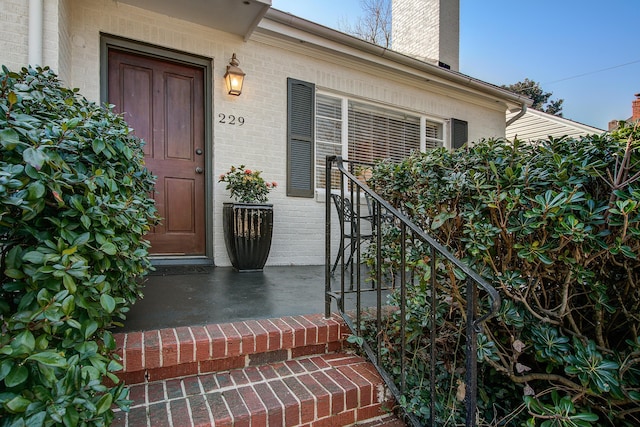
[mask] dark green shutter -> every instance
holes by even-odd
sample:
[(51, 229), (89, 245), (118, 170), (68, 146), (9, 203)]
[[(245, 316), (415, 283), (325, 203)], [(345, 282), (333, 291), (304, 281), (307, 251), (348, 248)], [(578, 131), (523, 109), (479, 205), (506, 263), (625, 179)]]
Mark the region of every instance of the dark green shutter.
[(451, 143), (452, 149), (456, 149), (461, 148), (464, 144), (468, 142), (468, 122), (461, 120), (453, 118), (451, 121)]
[(313, 172), (314, 158), (314, 122), (315, 84), (288, 78), (287, 83), (288, 90), (287, 135), (287, 196), (300, 197), (314, 197), (314, 176)]

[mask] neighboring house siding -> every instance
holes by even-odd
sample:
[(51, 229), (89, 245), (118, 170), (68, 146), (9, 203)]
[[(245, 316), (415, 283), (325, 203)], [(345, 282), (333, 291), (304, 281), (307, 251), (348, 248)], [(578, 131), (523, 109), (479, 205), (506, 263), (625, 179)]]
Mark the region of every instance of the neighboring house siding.
[[(525, 141), (534, 141), (542, 139), (546, 139), (550, 136), (556, 138), (565, 136), (572, 137), (578, 137), (591, 134), (602, 134), (604, 130), (589, 126), (560, 117), (535, 110), (529, 109), (526, 113), (512, 124), (507, 127), (505, 135), (507, 139), (512, 140), (517, 137), (519, 139)], [(516, 115), (517, 112), (507, 113), (507, 121)]]
[[(100, 32), (212, 59), (213, 114), (210, 118), (213, 124), (213, 167), (212, 180), (214, 207), (213, 243), (214, 259), (219, 266), (230, 265), (225, 248), (221, 223), (222, 203), (229, 200), (223, 184), (217, 182), (217, 177), (232, 165), (245, 164), (248, 168), (262, 170), (264, 179), (277, 181), (281, 187), (270, 193), (270, 201), (275, 206), (273, 242), (268, 265), (289, 265), (322, 264), (324, 260), (324, 197), (304, 198), (286, 196), (287, 148), (287, 77), (315, 84), (317, 89), (402, 109), (445, 120), (456, 118), (468, 122), (468, 139), (472, 142), (483, 137), (504, 136), (504, 105), (479, 95), (448, 90), (442, 83), (434, 83), (399, 73), (390, 77), (388, 69), (380, 65), (372, 66), (345, 53), (334, 55), (327, 49), (317, 49), (258, 28), (247, 42), (240, 37), (133, 7), (120, 2), (92, 0), (69, 0), (60, 13), (60, 24), (69, 23), (69, 33), (61, 38), (59, 57), (64, 65), (70, 56), (69, 85), (78, 88), (89, 100), (100, 101)], [(222, 78), (231, 56), (235, 52), (246, 75), (242, 96), (227, 96)], [(244, 126), (219, 123), (221, 115), (244, 117)], [(71, 53), (64, 51), (70, 45)]]

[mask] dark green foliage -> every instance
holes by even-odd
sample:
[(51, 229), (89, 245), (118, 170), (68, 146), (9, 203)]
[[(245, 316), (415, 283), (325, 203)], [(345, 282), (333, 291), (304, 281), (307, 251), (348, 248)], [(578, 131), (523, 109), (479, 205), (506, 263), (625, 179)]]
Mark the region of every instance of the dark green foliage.
[(525, 78), (525, 80), (511, 85), (503, 85), (502, 87), (516, 93), (524, 95), (532, 99), (533, 101), (531, 108), (550, 114), (562, 117), (562, 105), (564, 101), (563, 99), (555, 100), (549, 100), (553, 93), (549, 92), (545, 93), (538, 82)]
[[(141, 279), (150, 267), (144, 235), (157, 218), (154, 203), (148, 196), (154, 185), (153, 177), (144, 167), (141, 145), (121, 117), (80, 97), (75, 90), (64, 89), (49, 69), (27, 69), (15, 74), (3, 67), (0, 77), (0, 244), (1, 252), (0, 319), (0, 426), (108, 426), (113, 418), (112, 404), (127, 408), (127, 391), (113, 373), (121, 368), (115, 353), (116, 345), (108, 329), (124, 318), (129, 306), (141, 295)], [(108, 386), (109, 381), (119, 385)]]
[[(610, 134), (573, 139), (551, 139), (532, 144), (492, 140), (452, 152), (442, 149), (413, 155), (400, 164), (380, 163), (373, 171), (372, 186), (499, 290), (503, 302), (499, 314), (487, 322), (477, 341), (480, 364), (479, 417), (481, 425), (579, 426), (596, 425), (636, 426), (640, 424), (640, 130), (627, 127)], [(461, 421), (461, 399), (454, 396), (464, 373), (451, 362), (464, 358), (464, 326), (465, 286), (462, 276), (438, 259), (435, 275), (438, 279), (437, 334), (437, 384), (440, 392), (437, 404), (438, 426)], [(430, 327), (429, 252), (411, 250), (405, 259), (415, 284), (407, 292), (409, 374), (406, 379), (409, 392), (404, 404), (420, 415), (428, 412), (428, 337)], [(398, 274), (400, 255), (396, 252), (398, 233), (388, 229), (384, 233), (385, 273)], [(384, 347), (397, 355), (398, 313), (392, 315)], [(397, 361), (388, 362), (389, 371), (398, 372)]]

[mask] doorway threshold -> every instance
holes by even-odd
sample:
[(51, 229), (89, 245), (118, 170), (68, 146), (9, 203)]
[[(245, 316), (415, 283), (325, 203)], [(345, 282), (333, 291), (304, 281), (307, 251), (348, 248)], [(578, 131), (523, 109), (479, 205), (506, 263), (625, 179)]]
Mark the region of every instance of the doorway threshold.
[(181, 266), (200, 265), (213, 266), (215, 265), (213, 259), (203, 256), (151, 256), (150, 258), (152, 266), (156, 267), (161, 266)]

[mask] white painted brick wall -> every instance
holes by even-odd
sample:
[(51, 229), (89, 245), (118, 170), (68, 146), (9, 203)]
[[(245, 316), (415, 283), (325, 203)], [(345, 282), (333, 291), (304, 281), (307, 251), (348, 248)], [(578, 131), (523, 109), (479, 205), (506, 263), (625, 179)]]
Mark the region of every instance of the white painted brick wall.
[[(470, 139), (504, 134), (504, 114), (495, 103), (474, 99), (470, 102), (453, 93), (444, 93), (441, 87), (414, 80), (389, 79), (382, 72), (343, 58), (333, 58), (324, 53), (305, 49), (298, 44), (287, 45), (260, 34), (259, 29), (247, 43), (239, 37), (161, 15), (155, 14), (115, 1), (105, 0), (64, 0), (59, 9), (59, 24), (69, 23), (67, 35), (60, 37), (59, 51), (60, 64), (66, 64), (70, 86), (80, 88), (81, 93), (90, 100), (100, 101), (100, 32), (210, 58), (212, 62), (213, 109), (211, 118), (213, 125), (213, 171), (210, 184), (213, 188), (214, 224), (213, 228), (214, 256), (217, 265), (229, 265), (224, 243), (221, 223), (222, 203), (229, 200), (223, 184), (217, 182), (219, 175), (227, 171), (231, 165), (245, 164), (249, 168), (262, 170), (266, 179), (276, 181), (281, 185), (269, 195), (275, 211), (274, 238), (268, 265), (311, 265), (324, 263), (324, 222), (325, 204), (314, 199), (286, 197), (286, 78), (291, 77), (315, 83), (319, 90), (330, 90), (364, 99), (395, 105), (442, 119), (453, 117), (469, 121)], [(226, 95), (222, 77), (231, 56), (234, 51), (247, 75), (242, 96), (234, 97)], [(242, 127), (218, 123), (220, 114), (242, 116), (246, 122)]]
[(424, 60), (432, 60), (444, 62), (450, 66), (452, 70), (459, 70), (459, 0), (392, 0), (392, 46), (393, 50)]
[(27, 65), (28, 57), (28, 2), (24, 0), (0, 0), (0, 64), (7, 66), (10, 70), (17, 71)]
[(70, 86), (71, 78), (72, 50), (70, 29), (71, 9), (71, 0), (57, 0), (58, 4), (58, 23), (57, 28), (52, 29), (57, 36), (57, 51), (52, 53), (57, 59), (57, 67), (56, 71), (61, 81)]
[(47, 65), (52, 68), (54, 72), (59, 73), (59, 54), (60, 50), (59, 39), (59, 30), (61, 22), (60, 23), (58, 12), (59, 0), (48, 0), (43, 2), (44, 9), (43, 12), (43, 30), (42, 53), (42, 64), (37, 65)]
[[(67, 18), (69, 10), (69, 0), (45, 0), (43, 4), (43, 20), (42, 63), (33, 65), (48, 66), (59, 75), (60, 79), (64, 82), (70, 81), (70, 73), (71, 51), (69, 42)], [(0, 64), (6, 65), (10, 70), (17, 71), (28, 65), (29, 2), (25, 0), (0, 0)]]

